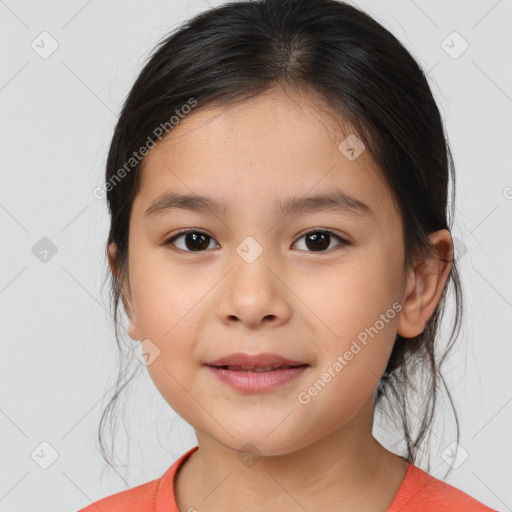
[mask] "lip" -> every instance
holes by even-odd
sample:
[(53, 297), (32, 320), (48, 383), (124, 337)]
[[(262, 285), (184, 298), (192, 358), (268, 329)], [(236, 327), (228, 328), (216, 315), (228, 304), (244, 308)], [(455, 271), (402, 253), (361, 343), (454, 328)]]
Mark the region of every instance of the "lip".
[(223, 366), (242, 366), (265, 367), (278, 365), (285, 366), (295, 366), (308, 365), (305, 362), (288, 359), (273, 353), (264, 353), (253, 355), (242, 353), (234, 353), (204, 364), (208, 366), (216, 367)]
[(272, 390), (280, 386), (290, 382), (298, 378), (304, 374), (310, 366), (306, 364), (286, 369), (278, 369), (260, 372), (240, 370), (231, 370), (220, 367), (206, 365), (206, 368), (224, 383), (238, 391), (249, 393), (259, 393)]
[[(204, 364), (220, 381), (227, 384), (236, 390), (249, 393), (257, 393), (268, 391), (298, 378), (311, 366), (307, 363), (291, 359), (272, 353), (263, 353), (252, 355), (244, 353), (234, 353)], [(287, 366), (291, 368), (276, 368), (271, 370), (267, 368)], [(231, 369), (227, 367), (239, 367)]]

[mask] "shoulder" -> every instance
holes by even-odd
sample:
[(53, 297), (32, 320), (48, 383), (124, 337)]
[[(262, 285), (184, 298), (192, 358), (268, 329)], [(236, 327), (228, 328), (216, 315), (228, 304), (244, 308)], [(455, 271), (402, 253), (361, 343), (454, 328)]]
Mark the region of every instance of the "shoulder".
[(103, 498), (80, 510), (77, 512), (97, 512), (100, 510), (103, 512), (125, 512), (136, 510), (139, 512), (154, 512), (156, 503), (156, 497), (160, 479), (156, 479), (143, 484)]
[(412, 512), (428, 510), (438, 512), (497, 512), (455, 487), (432, 476), (413, 464), (409, 464), (404, 480), (388, 511), (389, 512)]
[(80, 512), (179, 512), (176, 504), (174, 492), (174, 480), (178, 470), (190, 455), (199, 448), (195, 446), (180, 457), (169, 467), (161, 477), (140, 485), (103, 498), (78, 511)]

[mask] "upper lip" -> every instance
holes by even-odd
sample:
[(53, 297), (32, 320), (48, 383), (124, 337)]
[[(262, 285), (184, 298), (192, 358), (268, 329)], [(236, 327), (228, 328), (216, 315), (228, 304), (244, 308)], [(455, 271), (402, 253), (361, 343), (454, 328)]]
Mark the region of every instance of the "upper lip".
[(253, 355), (242, 353), (234, 353), (206, 363), (205, 364), (209, 366), (241, 366), (262, 367), (266, 367), (278, 365), (283, 366), (295, 366), (306, 365), (307, 363), (302, 362), (285, 358), (276, 354), (268, 353), (264, 353)]

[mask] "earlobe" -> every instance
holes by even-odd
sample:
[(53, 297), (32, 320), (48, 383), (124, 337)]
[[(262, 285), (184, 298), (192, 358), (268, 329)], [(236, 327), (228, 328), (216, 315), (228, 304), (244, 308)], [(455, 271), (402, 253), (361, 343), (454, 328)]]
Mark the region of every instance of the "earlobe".
[(140, 340), (139, 332), (136, 320), (136, 316), (134, 313), (133, 302), (129, 284), (119, 271), (116, 262), (117, 247), (115, 243), (111, 243), (107, 252), (108, 263), (113, 274), (117, 279), (120, 286), (122, 300), (124, 308), (129, 320), (129, 326), (128, 331), (130, 338), (136, 341)]
[(416, 264), (414, 268), (409, 270), (402, 300), (402, 308), (397, 325), (397, 333), (404, 338), (414, 338), (423, 332), (428, 321), (433, 314), (440, 299), (450, 273), (453, 257), (453, 243), (450, 232), (446, 229), (431, 233), (429, 237), (434, 248), (434, 254), (427, 257)]
[(133, 301), (129, 288), (123, 283), (121, 287), (122, 292), (121, 292), (123, 304), (127, 315), (129, 320), (129, 324), (128, 331), (130, 338), (135, 341), (139, 341), (141, 338), (139, 334), (139, 329), (138, 329), (136, 316), (134, 312)]

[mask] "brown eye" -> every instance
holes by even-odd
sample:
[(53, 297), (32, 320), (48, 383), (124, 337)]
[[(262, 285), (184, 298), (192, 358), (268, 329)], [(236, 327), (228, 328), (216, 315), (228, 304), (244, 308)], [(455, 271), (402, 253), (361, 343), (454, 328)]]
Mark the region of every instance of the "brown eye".
[[(178, 249), (182, 250), (186, 252), (201, 252), (209, 248), (210, 242), (214, 240), (208, 235), (200, 231), (194, 230), (186, 230), (188, 231), (183, 231), (172, 237), (165, 242), (165, 245), (171, 244), (176, 245)], [(183, 237), (183, 243), (182, 247), (178, 247), (179, 246), (173, 242)]]
[(331, 231), (327, 230), (314, 230), (316, 231), (311, 231), (301, 236), (299, 240), (304, 239), (305, 241), (305, 245), (309, 252), (326, 252), (326, 249), (328, 249), (333, 239), (338, 239), (339, 241), (338, 246), (349, 245), (349, 242), (337, 235)]
[[(203, 252), (209, 248), (211, 242), (215, 240), (207, 234), (197, 230), (190, 229), (182, 231), (166, 241), (163, 245), (174, 245), (179, 250), (186, 252)], [(300, 240), (305, 239), (306, 252), (327, 252), (334, 239), (338, 240), (338, 246), (351, 245), (348, 241), (329, 230), (313, 230), (301, 236)], [(182, 239), (179, 245), (176, 241)]]

